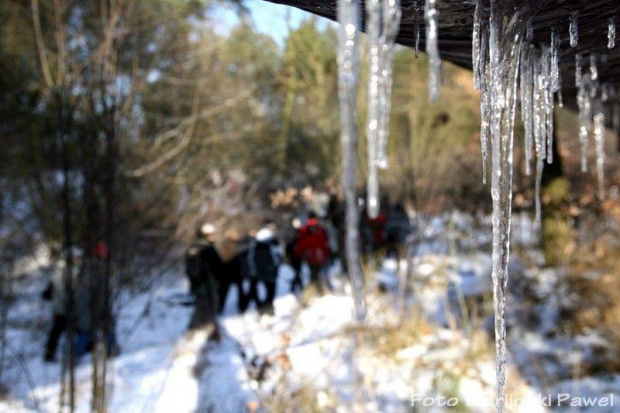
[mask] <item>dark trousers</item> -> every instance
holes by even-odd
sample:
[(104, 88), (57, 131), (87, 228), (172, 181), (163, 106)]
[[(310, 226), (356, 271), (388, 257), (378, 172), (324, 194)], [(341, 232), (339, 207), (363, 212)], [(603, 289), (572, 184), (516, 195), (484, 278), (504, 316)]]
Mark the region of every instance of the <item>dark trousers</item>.
[[(246, 311), (249, 306), (250, 302), (254, 301), (257, 307), (261, 308), (266, 306), (271, 307), (275, 298), (276, 288), (276, 280), (261, 280), (254, 278), (249, 280), (250, 286), (248, 292), (244, 296), (240, 306), (242, 311)], [(266, 287), (267, 293), (265, 300), (260, 300), (258, 293), (258, 284), (261, 283)]]
[(196, 329), (204, 326), (214, 320), (217, 314), (218, 305), (216, 291), (208, 291), (208, 292), (196, 295), (194, 312), (190, 321), (189, 329)]
[(302, 259), (291, 259), (291, 266), (294, 272), (294, 276), (291, 282), (290, 292), (293, 293), (297, 290), (301, 292), (303, 289), (303, 281), (301, 275), (302, 263)]
[(262, 303), (264, 307), (272, 308), (275, 297), (276, 291), (276, 280), (270, 280), (264, 282), (267, 291), (267, 295), (264, 302)]
[(308, 264), (310, 271), (311, 278), (311, 283), (315, 285), (319, 293), (324, 293), (323, 281), (325, 284), (329, 291), (333, 289), (328, 280), (326, 276), (322, 274), (325, 267), (324, 265), (312, 265)]
[(53, 360), (57, 349), (60, 337), (66, 329), (67, 325), (67, 317), (60, 315), (55, 315), (52, 323), (52, 327), (49, 333), (47, 342), (46, 343), (46, 349), (45, 356), (46, 360)]
[(261, 302), (258, 296), (258, 286), (259, 280), (256, 278), (252, 278), (248, 280), (249, 282), (249, 290), (245, 293), (241, 295), (240, 304), (240, 309), (242, 312), (246, 311), (250, 304), (253, 300), (255, 302), (257, 307), (260, 307)]
[[(93, 333), (78, 330), (75, 348), (76, 357), (79, 358), (83, 356), (87, 353), (92, 351), (94, 346)], [(115, 357), (119, 352), (118, 345), (113, 328), (106, 336), (105, 342), (107, 351), (109, 357)]]
[(225, 304), (227, 296), (231, 286), (236, 284), (238, 292), (238, 298), (237, 307), (238, 311), (242, 311), (241, 307), (244, 300), (243, 295), (242, 280), (230, 279), (223, 279), (219, 281), (218, 289), (219, 307), (218, 309), (220, 314), (224, 309)]

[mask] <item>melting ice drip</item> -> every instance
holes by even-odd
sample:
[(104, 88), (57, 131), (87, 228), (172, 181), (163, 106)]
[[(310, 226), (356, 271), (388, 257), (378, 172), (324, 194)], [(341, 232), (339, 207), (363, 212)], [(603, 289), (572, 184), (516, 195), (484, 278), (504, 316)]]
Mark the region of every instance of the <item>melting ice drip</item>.
[(356, 109), (356, 103), (359, 79), (360, 42), (359, 37), (360, 19), (360, 0), (339, 0), (338, 7), (338, 20), (340, 24), (338, 39), (338, 68), (341, 140), (343, 151), (343, 167), (342, 184), (346, 206), (346, 253), (357, 319), (361, 322), (365, 317), (365, 305), (363, 295), (363, 278), (359, 247), (359, 220), (356, 189), (357, 181), (357, 155), (358, 137)]
[(369, 39), (368, 55), (369, 69), (368, 94), (368, 117), (367, 128), (369, 177), (368, 182), (368, 216), (375, 219), (379, 214), (380, 209), (379, 198), (379, 187), (377, 173), (377, 168), (385, 169), (388, 165), (387, 152), (387, 145), (389, 129), (389, 118), (391, 102), (394, 45), (399, 28), (401, 15), (400, 0), (368, 0), (367, 5), (367, 32)]

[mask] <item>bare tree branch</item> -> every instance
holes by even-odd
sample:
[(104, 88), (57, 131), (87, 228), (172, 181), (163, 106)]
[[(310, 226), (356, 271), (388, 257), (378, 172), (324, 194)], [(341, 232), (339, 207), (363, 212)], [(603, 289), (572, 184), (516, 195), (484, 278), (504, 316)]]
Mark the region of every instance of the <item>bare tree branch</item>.
[(38, 0), (31, 0), (32, 7), (33, 21), (35, 36), (39, 58), (41, 65), (42, 70), (46, 84), (50, 88), (54, 86), (54, 82), (50, 71), (48, 62), (46, 56), (45, 47), (42, 34), (41, 26)]

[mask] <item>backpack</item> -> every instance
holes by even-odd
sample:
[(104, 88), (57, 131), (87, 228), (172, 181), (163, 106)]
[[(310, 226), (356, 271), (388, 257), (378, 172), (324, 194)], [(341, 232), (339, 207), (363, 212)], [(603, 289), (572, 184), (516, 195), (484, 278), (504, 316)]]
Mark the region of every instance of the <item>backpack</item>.
[(298, 242), (298, 250), (301, 256), (309, 265), (318, 266), (324, 265), (327, 261), (329, 257), (329, 248), (327, 235), (324, 229), (318, 225), (309, 225), (302, 229)]
[(279, 263), (275, 261), (274, 256), (272, 251), (273, 245), (270, 243), (256, 242), (254, 249), (254, 261), (255, 267), (259, 277), (264, 277), (269, 276), (276, 272), (277, 272)]

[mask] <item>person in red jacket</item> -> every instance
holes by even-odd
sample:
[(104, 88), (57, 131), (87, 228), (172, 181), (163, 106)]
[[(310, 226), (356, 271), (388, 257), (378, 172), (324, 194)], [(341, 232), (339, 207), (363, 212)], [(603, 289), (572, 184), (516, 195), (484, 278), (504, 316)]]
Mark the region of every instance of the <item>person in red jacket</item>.
[(329, 245), (327, 232), (320, 224), (315, 213), (311, 212), (306, 223), (300, 229), (297, 238), (294, 251), (294, 256), (305, 261), (310, 270), (311, 276), (311, 282), (315, 284), (318, 290), (322, 292), (322, 286), (320, 280), (321, 271), (329, 259)]

